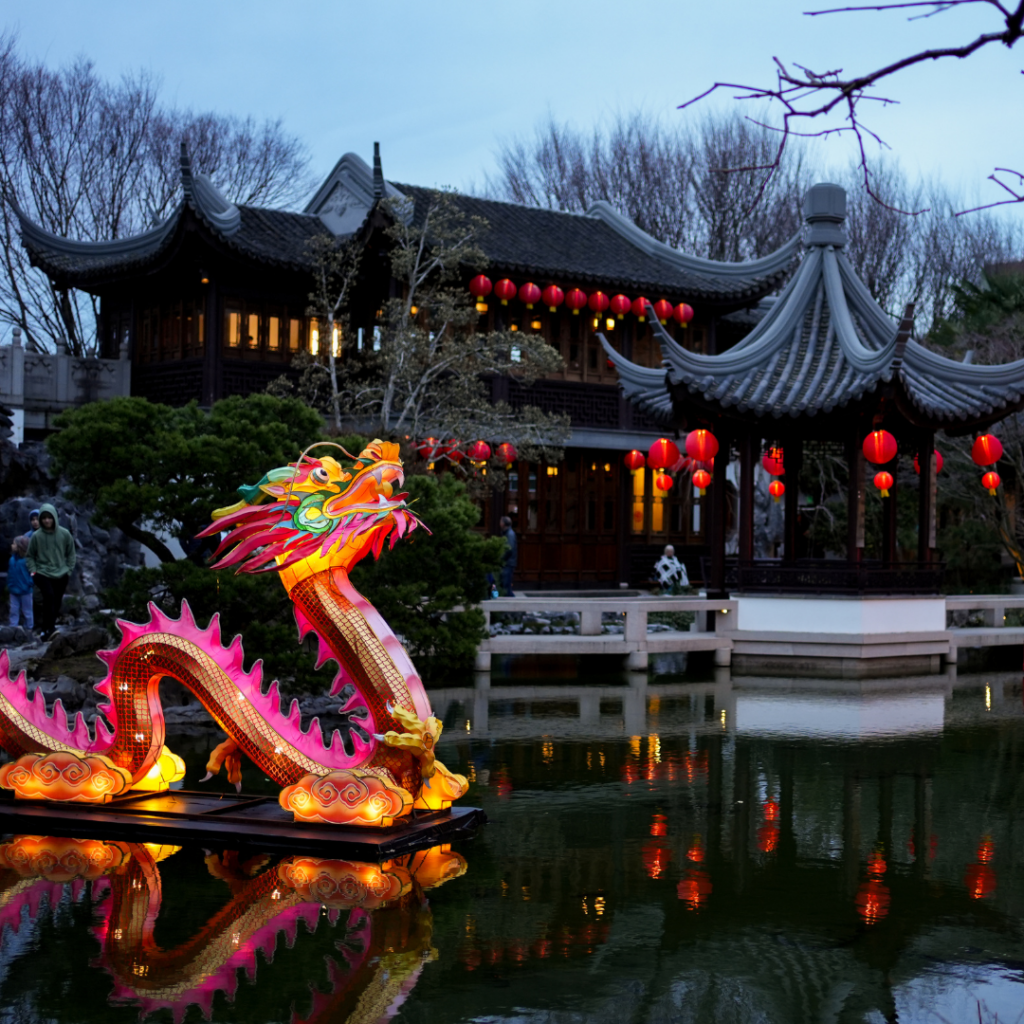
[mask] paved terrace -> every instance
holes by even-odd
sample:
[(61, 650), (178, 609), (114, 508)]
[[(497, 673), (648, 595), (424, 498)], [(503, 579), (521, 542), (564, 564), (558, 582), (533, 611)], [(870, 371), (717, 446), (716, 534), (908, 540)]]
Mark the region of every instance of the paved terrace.
[[(495, 613), (512, 613), (526, 617), (570, 616), (574, 624), (573, 632), (524, 632), (491, 636), (478, 649), (476, 669), (488, 672), (493, 655), (555, 654), (560, 655), (602, 654), (623, 657), (627, 669), (646, 670), (651, 654), (713, 651), (715, 665), (730, 666), (733, 654), (768, 638), (739, 628), (737, 600), (711, 600), (701, 597), (653, 597), (647, 596), (595, 597), (560, 594), (549, 596), (540, 595), (493, 599), (481, 604), (489, 627)], [(947, 629), (923, 634), (888, 634), (885, 644), (863, 645), (864, 656), (888, 656), (911, 652), (942, 656), (947, 663), (956, 663), (959, 649), (1024, 645), (1024, 626), (1005, 625), (1010, 610), (1024, 610), (1024, 597), (1007, 595), (958, 595), (945, 598)], [(835, 637), (819, 632), (802, 632), (797, 620), (792, 631), (777, 638), (809, 654), (827, 655), (830, 642), (848, 643), (851, 636)], [(659, 612), (691, 612), (695, 618), (688, 631), (663, 628), (649, 632), (649, 615)], [(951, 626), (955, 612), (967, 613), (969, 626)]]

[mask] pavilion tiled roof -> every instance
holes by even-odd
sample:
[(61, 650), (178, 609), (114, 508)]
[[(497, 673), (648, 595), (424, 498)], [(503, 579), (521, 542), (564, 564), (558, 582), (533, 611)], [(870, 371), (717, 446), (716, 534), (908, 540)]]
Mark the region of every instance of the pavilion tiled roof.
[(979, 420), (1018, 407), (1024, 395), (1024, 360), (997, 366), (966, 364), (940, 356), (911, 339), (898, 337), (898, 325), (881, 310), (843, 252), (846, 193), (835, 184), (812, 187), (804, 204), (808, 223), (807, 251), (799, 267), (775, 303), (744, 339), (723, 354), (703, 355), (685, 350), (652, 318), (662, 349), (663, 368), (641, 368), (621, 356), (602, 338), (605, 349), (618, 368), (622, 391), (634, 403), (666, 424), (674, 419), (672, 389), (681, 386), (704, 401), (756, 417), (812, 416), (842, 407), (896, 378), (912, 404), (934, 422), (954, 426), (959, 421)]
[[(636, 293), (747, 306), (781, 285), (797, 263), (801, 242), (799, 234), (765, 258), (741, 263), (725, 263), (689, 256), (647, 235), (605, 202), (595, 203), (586, 214), (572, 214), (455, 193), (454, 200), (465, 215), (482, 217), (487, 224), (477, 240), (496, 271), (533, 277), (542, 284), (552, 280), (583, 285), (595, 283)], [(185, 210), (191, 210), (222, 243), (248, 257), (270, 264), (303, 270), (309, 269), (309, 241), (329, 229), (342, 238), (357, 232), (381, 197), (412, 200), (414, 217), (421, 216), (434, 190), (383, 181), (378, 162), (375, 175), (356, 154), (345, 154), (304, 212), (298, 213), (231, 204), (204, 175), (193, 173), (187, 154), (181, 153), (184, 200), (166, 220), (144, 234), (107, 242), (78, 242), (48, 233), (19, 212), (23, 242), (33, 262), (52, 276), (86, 286), (91, 281), (140, 270), (174, 245)]]

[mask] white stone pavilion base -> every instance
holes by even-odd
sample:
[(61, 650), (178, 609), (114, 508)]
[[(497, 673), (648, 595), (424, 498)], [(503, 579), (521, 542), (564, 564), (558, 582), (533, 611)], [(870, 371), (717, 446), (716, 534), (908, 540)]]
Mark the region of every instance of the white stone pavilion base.
[(861, 678), (938, 672), (950, 649), (946, 626), (946, 603), (943, 597), (780, 595), (735, 596), (738, 605), (735, 631), (730, 633), (733, 641), (732, 664), (734, 674)]

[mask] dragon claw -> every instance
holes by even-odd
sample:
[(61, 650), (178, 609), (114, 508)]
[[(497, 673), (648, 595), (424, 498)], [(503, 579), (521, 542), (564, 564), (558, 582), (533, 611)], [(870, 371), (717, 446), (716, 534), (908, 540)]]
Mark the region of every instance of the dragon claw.
[(209, 771), (204, 777), (199, 780), (200, 784), (206, 782), (213, 778), (213, 772)]

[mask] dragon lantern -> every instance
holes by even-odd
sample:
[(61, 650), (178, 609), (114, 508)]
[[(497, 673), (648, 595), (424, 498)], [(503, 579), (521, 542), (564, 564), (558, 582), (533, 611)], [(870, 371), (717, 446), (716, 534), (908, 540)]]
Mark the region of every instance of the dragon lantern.
[(196, 696), (228, 736), (210, 755), (209, 772), (224, 768), (239, 787), (242, 754), (282, 788), (279, 802), (299, 820), (386, 827), (415, 809), (444, 809), (467, 791), (467, 779), (449, 772), (433, 755), (442, 724), (432, 716), (425, 689), (401, 643), (374, 608), (350, 584), (349, 569), (371, 551), (374, 555), (422, 525), (400, 491), (404, 478), (397, 445), (375, 440), (346, 465), (331, 457), (302, 456), (296, 463), (270, 471), (257, 485), (240, 488), (241, 501), (214, 513), (214, 521), (201, 535), (225, 534), (215, 553), (215, 567), (250, 573), (277, 572), (293, 603), (300, 639), (313, 632), (319, 641), (319, 665), (330, 658), (341, 666), (330, 693), (338, 697), (344, 729), (325, 744), (317, 718), (303, 731), (297, 701), (283, 711), (276, 681), (263, 690), (261, 662), (245, 672), (240, 637), (223, 647), (216, 614), (204, 630), (197, 625), (186, 601), (177, 620), (150, 604), (151, 621), (143, 625), (118, 622), (123, 637), (116, 650), (98, 652), (109, 672), (96, 688), (106, 699), (92, 733), (80, 713), (70, 724), (59, 700), (49, 716), (41, 692), (29, 699), (24, 674), (11, 681), (6, 652), (0, 652), (0, 745), (15, 759), (0, 767), (0, 784), (22, 798), (104, 802), (130, 790), (160, 790), (184, 776), (184, 763), (165, 747), (165, 727), (158, 686), (162, 676), (174, 677)]

